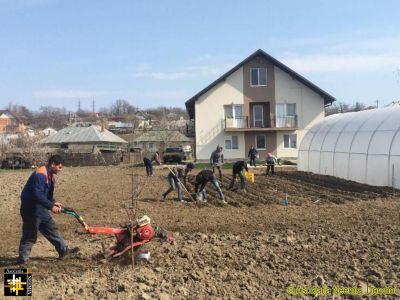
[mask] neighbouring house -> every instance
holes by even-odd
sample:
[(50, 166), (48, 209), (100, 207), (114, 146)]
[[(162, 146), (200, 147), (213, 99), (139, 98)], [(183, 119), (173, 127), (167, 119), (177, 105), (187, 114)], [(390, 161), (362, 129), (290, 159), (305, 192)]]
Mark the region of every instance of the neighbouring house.
[(127, 142), (121, 138), (100, 126), (93, 125), (86, 127), (78, 127), (74, 126), (65, 128), (52, 135), (45, 138), (41, 142), (46, 145), (55, 148), (67, 149), (72, 152), (78, 152), (87, 153), (101, 151), (107, 151), (112, 152), (124, 150), (126, 148)]
[(87, 127), (73, 126), (62, 129), (55, 134), (47, 137), (42, 140), (41, 143), (49, 147), (53, 148), (53, 152), (56, 152), (62, 155), (67, 166), (85, 166), (119, 164), (122, 160), (123, 154), (126, 150), (127, 142), (121, 138), (107, 130), (102, 126), (92, 125)]
[(41, 131), (40, 133), (44, 135), (45, 136), (50, 136), (55, 134), (58, 132), (54, 129), (49, 127), (50, 128), (47, 128)]
[(25, 130), (25, 126), (23, 120), (15, 114), (8, 110), (0, 110), (0, 133), (23, 133)]
[(130, 122), (113, 121), (109, 121), (111, 122), (108, 122), (108, 130), (116, 134), (118, 134), (130, 132), (134, 129), (134, 124)]
[(141, 148), (145, 152), (153, 152), (158, 151), (162, 152), (168, 147), (175, 147), (180, 146), (184, 147), (191, 146), (194, 140), (187, 137), (178, 131), (156, 130), (151, 131), (144, 131), (140, 136), (136, 137), (130, 142), (129, 146), (132, 148)]
[(185, 119), (181, 116), (179, 119), (168, 121), (169, 126), (172, 128), (182, 128), (186, 130), (186, 127), (188, 123), (188, 120)]
[(298, 155), (298, 146), (309, 128), (324, 118), (324, 108), (337, 99), (326, 92), (262, 50), (258, 50), (185, 102), (190, 117), (195, 122), (195, 149), (196, 159), (203, 160), (209, 159), (211, 153), (219, 145), (224, 147), (224, 156), (228, 159), (246, 158), (251, 145), (255, 146), (261, 158), (265, 158), (270, 151), (279, 157), (295, 159)]
[(135, 126), (139, 129), (147, 129), (151, 128), (150, 121), (150, 119), (146, 119), (144, 116), (140, 116), (140, 115), (136, 117), (135, 123), (137, 123), (137, 126)]
[(139, 129), (150, 129), (152, 128), (151, 123), (151, 119), (152, 119), (150, 115), (142, 111), (137, 111), (135, 115), (135, 127)]
[(26, 128), (25, 131), (25, 135), (29, 137), (34, 137), (36, 134), (34, 129), (30, 128)]

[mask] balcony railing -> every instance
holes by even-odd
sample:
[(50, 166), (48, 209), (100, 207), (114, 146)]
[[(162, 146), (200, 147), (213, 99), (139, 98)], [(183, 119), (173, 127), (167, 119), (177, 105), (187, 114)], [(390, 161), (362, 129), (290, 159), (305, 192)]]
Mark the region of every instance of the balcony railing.
[(297, 128), (297, 114), (292, 116), (281, 116), (272, 118), (269, 120), (266, 119), (262, 120), (254, 120), (250, 121), (250, 117), (246, 116), (231, 118), (224, 118), (224, 128), (227, 129), (237, 128), (240, 129), (263, 128)]
[(242, 116), (244, 117), (229, 118), (225, 118), (225, 128), (249, 128), (249, 118), (246, 116)]
[(278, 128), (295, 128), (298, 126), (297, 123), (297, 115), (293, 115), (291, 116), (276, 116), (275, 119), (275, 127)]

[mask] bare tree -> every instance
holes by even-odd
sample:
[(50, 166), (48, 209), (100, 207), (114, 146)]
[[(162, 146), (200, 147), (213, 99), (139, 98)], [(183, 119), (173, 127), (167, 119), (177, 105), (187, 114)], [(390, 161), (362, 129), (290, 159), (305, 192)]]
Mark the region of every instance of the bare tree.
[(355, 107), (352, 107), (351, 111), (361, 111), (366, 109), (366, 105), (357, 101), (354, 106)]
[(48, 155), (51, 151), (50, 147), (45, 147), (39, 142), (44, 138), (39, 135), (34, 136), (22, 135), (14, 140), (10, 140), (8, 146), (2, 151), (9, 153), (18, 153), (21, 158), (25, 161), (30, 163), (41, 164), (46, 163)]
[(122, 116), (135, 113), (137, 109), (133, 105), (129, 104), (127, 100), (122, 99), (118, 99), (112, 104), (110, 109), (110, 113), (117, 116)]
[(56, 129), (60, 129), (64, 127), (68, 124), (68, 116), (65, 108), (60, 108), (49, 106), (41, 106), (39, 113), (34, 113), (31, 119), (30, 118), (30, 123), (34, 128), (39, 129), (43, 129), (47, 127), (51, 127)]
[(176, 107), (170, 107), (160, 106), (156, 108), (151, 108), (144, 110), (146, 113), (151, 115), (158, 120), (160, 120), (163, 118), (167, 118), (171, 120), (178, 120), (181, 116), (185, 119), (189, 119), (188, 115), (185, 109), (180, 108)]
[(326, 108), (325, 113), (326, 116), (338, 113), (344, 113), (349, 111), (349, 104), (343, 103), (345, 102), (334, 102), (332, 105)]
[[(139, 174), (135, 174), (132, 169), (132, 174), (128, 174), (131, 180), (131, 192), (130, 203), (127, 205), (123, 205), (127, 214), (131, 228), (130, 232), (131, 244), (133, 244), (134, 234), (134, 229), (136, 226), (136, 220), (138, 216), (138, 201), (146, 185), (143, 179)], [(131, 251), (131, 256), (132, 270), (134, 267), (135, 259), (134, 261), (135, 254), (135, 250), (132, 246)]]

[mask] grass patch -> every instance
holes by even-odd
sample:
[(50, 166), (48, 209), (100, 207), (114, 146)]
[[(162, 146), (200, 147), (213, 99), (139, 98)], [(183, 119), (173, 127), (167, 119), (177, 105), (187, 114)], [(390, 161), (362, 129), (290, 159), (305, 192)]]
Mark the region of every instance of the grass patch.
[[(195, 169), (212, 169), (212, 165), (209, 163), (195, 163)], [(227, 162), (222, 165), (222, 169), (232, 169), (234, 162)]]
[(279, 160), (279, 164), (282, 165), (297, 165), (297, 164), (291, 161), (287, 160)]

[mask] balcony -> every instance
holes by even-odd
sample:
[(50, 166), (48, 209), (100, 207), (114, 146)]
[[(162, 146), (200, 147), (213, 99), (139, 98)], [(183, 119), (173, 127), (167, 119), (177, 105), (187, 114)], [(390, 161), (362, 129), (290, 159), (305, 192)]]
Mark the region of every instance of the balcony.
[(247, 116), (238, 117), (232, 118), (226, 118), (223, 120), (224, 126), (224, 131), (265, 131), (288, 130), (292, 130), (297, 129), (298, 125), (297, 114), (292, 116), (281, 116), (272, 118), (269, 120), (252, 120)]
[(290, 116), (276, 116), (275, 119), (275, 127), (278, 128), (297, 128), (298, 126), (298, 124), (297, 115), (292, 115)]

